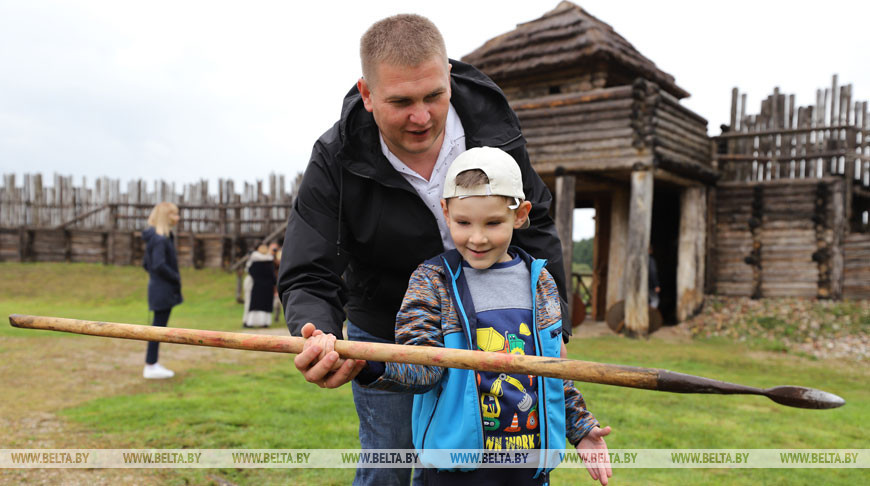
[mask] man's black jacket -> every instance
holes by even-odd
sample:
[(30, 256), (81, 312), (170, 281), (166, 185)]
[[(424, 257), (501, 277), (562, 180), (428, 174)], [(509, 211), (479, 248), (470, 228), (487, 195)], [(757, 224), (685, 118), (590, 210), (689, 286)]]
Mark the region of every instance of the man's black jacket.
[[(295, 201), (285, 235), (278, 284), (290, 333), (298, 336), (304, 323), (311, 322), (320, 330), (340, 337), (346, 309), (348, 320), (371, 334), (392, 341), (396, 316), (412, 272), (420, 263), (445, 251), (435, 218), (412, 187), (390, 164), (382, 153), (376, 124), (372, 115), (366, 110), (355, 86), (344, 98), (341, 119), (316, 142)], [(512, 244), (519, 246), (535, 257), (549, 259), (548, 267), (565, 299), (565, 281), (560, 244), (553, 221), (548, 214), (552, 198), (547, 188), (531, 166), (516, 114), (511, 109), (502, 91), (485, 75), (468, 64), (451, 60), (451, 102), (460, 117), (465, 132), (467, 148), (489, 146), (501, 148), (513, 156), (521, 168), (526, 197), (532, 204), (530, 228), (515, 231)]]

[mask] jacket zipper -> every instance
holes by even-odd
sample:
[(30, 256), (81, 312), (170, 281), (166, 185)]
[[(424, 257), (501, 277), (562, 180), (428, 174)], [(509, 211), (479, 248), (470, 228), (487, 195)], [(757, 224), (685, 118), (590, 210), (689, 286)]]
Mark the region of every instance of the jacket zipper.
[[(476, 393), (476, 398), (475, 406), (478, 412), (480, 431), (480, 449), (485, 449), (485, 435), (483, 429), (483, 417), (480, 404), (481, 400), (479, 387), (476, 384), (476, 379), (472, 379), (472, 383)], [(463, 327), (466, 332), (466, 336), (468, 349), (474, 351), (473, 346), (473, 341), (471, 336), (470, 324), (463, 308), (462, 312), (458, 312), (460, 318), (464, 321), (465, 325)], [(458, 311), (463, 305), (459, 296), (452, 272), (447, 261), (442, 258), (443, 264), (447, 267), (450, 274), (451, 282), (451, 287), (453, 288), (454, 298)], [(472, 370), (472, 377), (474, 377), (475, 370)], [(461, 262), (459, 269), (461, 273)]]

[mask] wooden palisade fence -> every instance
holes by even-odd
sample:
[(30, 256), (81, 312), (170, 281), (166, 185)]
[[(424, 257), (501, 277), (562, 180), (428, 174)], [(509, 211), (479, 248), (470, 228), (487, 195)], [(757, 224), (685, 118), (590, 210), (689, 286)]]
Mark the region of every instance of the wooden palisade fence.
[(108, 264), (140, 264), (144, 248), (140, 234), (154, 205), (161, 201), (171, 201), (179, 206), (180, 222), (175, 231), (180, 264), (186, 266), (227, 268), (267, 236), (278, 234), (288, 219), (298, 179), (293, 181), (288, 192), (284, 176), (270, 175), (267, 189), (260, 180), (256, 184), (244, 183), (241, 192), (237, 192), (233, 180), (219, 180), (217, 194), (210, 192), (207, 180), (185, 185), (178, 191), (175, 184), (158, 181), (150, 185), (141, 180), (129, 182), (122, 193), (120, 181), (103, 177), (96, 180), (94, 187), (88, 187), (84, 179), (79, 187), (74, 185), (71, 177), (54, 175), (53, 186), (46, 188), (41, 174), (25, 174), (22, 186), (17, 186), (15, 174), (6, 174), (0, 189), (0, 261), (41, 261), (100, 262)]
[(745, 115), (746, 95), (732, 91), (731, 126), (715, 139), (714, 165), (723, 173), (717, 188), (712, 242), (714, 249), (709, 267), (718, 293), (759, 297), (796, 296), (827, 298), (870, 298), (870, 234), (867, 229), (870, 206), (870, 118), (866, 102), (852, 101), (852, 85), (838, 87), (836, 74), (830, 89), (818, 90), (816, 105), (796, 108), (793, 94), (787, 97), (778, 90), (762, 102), (759, 115)]

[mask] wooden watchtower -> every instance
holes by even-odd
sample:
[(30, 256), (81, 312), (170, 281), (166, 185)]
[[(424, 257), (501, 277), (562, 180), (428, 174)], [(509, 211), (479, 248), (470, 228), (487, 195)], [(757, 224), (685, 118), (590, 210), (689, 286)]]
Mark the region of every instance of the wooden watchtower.
[(575, 208), (596, 208), (596, 224), (592, 316), (601, 320), (612, 307), (624, 305), (626, 332), (644, 337), (648, 332), (648, 249), (652, 247), (659, 269), (662, 291), (661, 310), (667, 320), (680, 321), (695, 313), (704, 300), (708, 188), (719, 175), (711, 165), (711, 147), (706, 128), (708, 121), (679, 104), (689, 94), (609, 26), (571, 2), (564, 1), (538, 19), (518, 25), (516, 29), (492, 39), (463, 58), (490, 76), (504, 91), (520, 119), (532, 163), (555, 196), (555, 215), (563, 243), (563, 258), (570, 276), (572, 254), (572, 215)]

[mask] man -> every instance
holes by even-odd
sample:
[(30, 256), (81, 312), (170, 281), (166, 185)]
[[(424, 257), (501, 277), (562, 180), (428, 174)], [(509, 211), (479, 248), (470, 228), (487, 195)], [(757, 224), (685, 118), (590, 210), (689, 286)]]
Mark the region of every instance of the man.
[[(324, 333), (340, 338), (346, 316), (348, 339), (394, 343), (395, 318), (413, 270), (423, 261), (453, 247), (440, 205), (444, 176), (453, 159), (470, 147), (495, 146), (509, 153), (522, 168), (525, 195), (532, 204), (531, 228), (516, 232), (515, 243), (537, 258), (546, 258), (564, 300), (565, 293), (560, 244), (552, 219), (548, 216), (551, 195), (530, 164), (518, 120), (501, 91), (489, 78), (467, 64), (448, 60), (442, 35), (430, 21), (417, 15), (399, 15), (376, 22), (362, 37), (360, 50), (363, 76), (345, 97), (340, 120), (316, 142), (290, 217), (285, 238), (288, 249), (283, 255), (278, 284), (290, 333), (307, 337)], [(360, 439), (362, 448), (411, 448), (410, 415), (413, 396), (365, 389), (353, 383), (354, 400), (360, 420)], [(312, 344), (296, 357), (295, 364), (308, 381), (331, 389), (353, 380), (365, 362), (339, 359), (336, 352)], [(407, 484), (410, 470), (359, 469), (354, 484)], [(565, 332), (570, 332), (570, 319), (565, 318)]]

